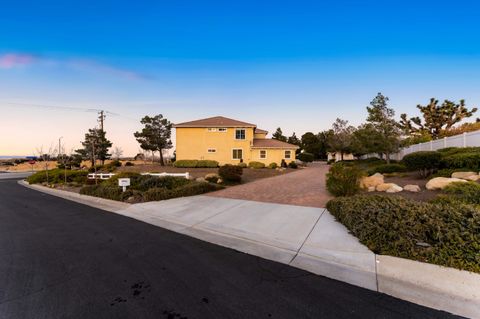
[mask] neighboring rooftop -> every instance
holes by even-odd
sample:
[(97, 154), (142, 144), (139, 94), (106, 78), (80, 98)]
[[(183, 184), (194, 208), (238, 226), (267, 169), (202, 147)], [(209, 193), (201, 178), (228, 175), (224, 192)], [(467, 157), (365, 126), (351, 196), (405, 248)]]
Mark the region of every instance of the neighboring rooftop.
[(257, 128), (255, 129), (255, 133), (262, 134), (268, 134), (268, 131)]
[(300, 148), (296, 145), (273, 139), (254, 139), (253, 142), (252, 148), (290, 148), (295, 149)]
[(256, 125), (254, 124), (244, 122), (233, 119), (228, 118), (221, 116), (214, 117), (208, 118), (198, 120), (180, 123), (173, 125), (173, 127), (229, 127), (256, 127)]

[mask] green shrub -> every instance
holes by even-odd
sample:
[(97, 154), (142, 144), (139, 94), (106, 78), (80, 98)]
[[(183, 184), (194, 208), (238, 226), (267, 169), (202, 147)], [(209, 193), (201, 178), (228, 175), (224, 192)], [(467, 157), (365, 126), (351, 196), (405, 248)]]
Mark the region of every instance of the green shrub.
[(269, 164), (268, 167), (268, 168), (272, 169), (276, 169), (278, 167), (277, 163), (273, 162)]
[(471, 204), (480, 205), (480, 184), (473, 182), (454, 182), (445, 187), (442, 192), (453, 199), (453, 200), (467, 204)]
[(203, 182), (197, 182), (193, 181), (190, 183), (174, 189), (156, 188), (150, 189), (144, 193), (144, 201), (156, 201), (163, 200), (180, 197), (191, 196), (202, 194), (209, 192), (218, 190), (224, 187), (219, 185)]
[(385, 174), (388, 173), (405, 172), (407, 168), (403, 165), (399, 164), (381, 164), (369, 170), (368, 173), (370, 175), (377, 173)]
[(314, 155), (310, 153), (304, 152), (302, 153), (300, 153), (296, 156), (298, 160), (299, 160), (303, 162), (310, 163), (308, 162), (313, 162), (314, 158)]
[(471, 152), (469, 153), (459, 153), (443, 157), (442, 162), (442, 166), (446, 168), (457, 168), (480, 169), (480, 153)]
[(148, 189), (155, 188), (159, 188), (172, 189), (180, 187), (185, 185), (191, 182), (191, 181), (182, 177), (166, 176), (161, 177), (151, 176), (145, 175), (147, 176), (143, 176), (133, 188), (137, 190), (143, 191), (147, 191)]
[(480, 147), (449, 147), (437, 150), (437, 151), (441, 153), (443, 157), (457, 154), (468, 153), (479, 153), (480, 151)]
[(360, 189), (360, 184), (359, 186), (360, 179), (363, 175), (362, 171), (356, 167), (338, 163), (331, 166), (329, 171), (327, 175), (327, 179), (326, 184), (328, 191), (335, 196), (350, 196), (358, 193)]
[(218, 171), (219, 174), (223, 181), (227, 183), (237, 183), (241, 182), (241, 176), (243, 173), (243, 171), (242, 167), (234, 165), (226, 164), (228, 165), (221, 166)]
[(265, 164), (261, 162), (255, 161), (251, 161), (253, 162), (249, 162), (248, 167), (252, 168), (257, 169), (265, 168)]
[(205, 180), (211, 183), (217, 183), (220, 177), (219, 176), (219, 175), (212, 173), (213, 174), (208, 174), (205, 176)]
[(118, 179), (123, 178), (130, 178), (130, 188), (136, 189), (141, 181), (148, 178), (149, 176), (138, 174), (140, 173), (130, 172), (123, 172), (116, 174), (107, 180), (103, 181), (102, 183), (109, 186), (118, 187)]
[(134, 166), (135, 164), (129, 161), (128, 160), (125, 164), (125, 166)]
[[(88, 173), (87, 171), (79, 170), (66, 170), (67, 179), (67, 183), (74, 183), (83, 184), (86, 182)], [(48, 171), (48, 180), (49, 184), (63, 184), (65, 180), (65, 169), (53, 169)], [(40, 171), (31, 175), (26, 179), (29, 184), (33, 184), (46, 183), (47, 181), (47, 173), (44, 171)]]
[(236, 165), (242, 168), (247, 168), (248, 167), (246, 163), (242, 162), (240, 163), (239, 163)]
[(216, 168), (220, 165), (219, 164), (217, 161), (213, 160), (198, 160), (196, 166), (198, 168)]
[(288, 166), (289, 168), (296, 169), (298, 168), (298, 164), (297, 166), (296, 162), (293, 161), (289, 163)]
[(403, 158), (403, 161), (408, 170), (415, 171), (419, 171), (422, 176), (425, 177), (429, 175), (439, 168), (440, 164), (441, 158), (442, 157), (440, 153), (435, 151), (421, 151), (405, 155)]
[(351, 197), (336, 198), (327, 203), (327, 209), (355, 236), (364, 244), (375, 253), (412, 259), (471, 271), (480, 272), (480, 213), (472, 205), (453, 204), (436, 204), (412, 201), (398, 196), (364, 195), (359, 195)]
[(119, 186), (114, 186), (102, 183), (103, 184), (93, 185), (87, 185), (81, 188), (80, 190), (80, 194), (99, 197), (118, 201), (122, 200), (122, 190)]
[(285, 160), (283, 158), (281, 161), (281, 165), (279, 165), (283, 168), (287, 168), (287, 164)]
[(174, 167), (183, 168), (193, 168), (197, 167), (198, 161), (199, 160), (176, 160), (173, 165)]

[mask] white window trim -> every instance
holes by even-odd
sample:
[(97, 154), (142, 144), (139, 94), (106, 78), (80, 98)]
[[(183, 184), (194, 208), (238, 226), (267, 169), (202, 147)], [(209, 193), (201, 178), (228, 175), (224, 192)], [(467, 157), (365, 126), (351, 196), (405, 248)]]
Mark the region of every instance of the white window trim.
[(207, 131), (210, 132), (216, 132), (217, 130), (217, 128), (207, 128)]
[[(247, 130), (244, 128), (235, 128), (234, 133), (234, 139), (236, 140), (240, 140), (242, 141), (247, 139)], [(237, 133), (236, 135), (237, 130), (242, 130), (246, 133), (244, 134), (245, 138), (243, 139), (238, 139), (237, 137)]]
[[(264, 149), (260, 150), (259, 151), (259, 159), (264, 160), (268, 158), (268, 154), (267, 150), (262, 150)], [(265, 156), (263, 159), (261, 156), (261, 152), (263, 151), (265, 152)]]
[[(208, 154), (216, 153), (217, 152), (216, 148), (208, 148), (207, 151)], [(210, 150), (213, 150), (213, 152), (210, 152)]]
[[(285, 150), (284, 153), (284, 159), (288, 159), (292, 159), (292, 151), (290, 150)], [(286, 152), (289, 152), (289, 157), (287, 158), (286, 156)]]
[[(243, 152), (243, 148), (232, 148), (231, 154), (232, 160), (236, 160), (240, 161), (238, 160), (243, 159), (243, 154), (244, 156)], [(241, 150), (242, 152), (242, 157), (240, 158), (234, 158), (233, 153), (234, 150)]]

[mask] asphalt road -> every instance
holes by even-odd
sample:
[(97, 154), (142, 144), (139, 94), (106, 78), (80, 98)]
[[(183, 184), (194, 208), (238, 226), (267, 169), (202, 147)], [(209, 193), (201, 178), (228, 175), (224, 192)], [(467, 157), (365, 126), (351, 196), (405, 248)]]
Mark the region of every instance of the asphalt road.
[(170, 318), (174, 319), (187, 318), (436, 318), (453, 318), (450, 315), (300, 270), (197, 240), (125, 217), (44, 194), (18, 185), (15, 180), (0, 180), (0, 318)]

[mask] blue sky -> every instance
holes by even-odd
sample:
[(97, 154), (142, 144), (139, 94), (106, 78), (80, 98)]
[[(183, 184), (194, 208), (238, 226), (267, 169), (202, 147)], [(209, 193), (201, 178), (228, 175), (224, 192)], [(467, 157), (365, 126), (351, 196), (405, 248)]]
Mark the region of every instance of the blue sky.
[[(0, 155), (31, 154), (40, 144), (47, 148), (60, 136), (64, 136), (67, 149), (78, 147), (85, 130), (96, 125), (94, 113), (33, 108), (12, 103), (67, 106), (82, 108), (103, 108), (120, 115), (107, 117), (107, 135), (130, 156), (139, 149), (131, 133), (140, 128), (138, 121), (143, 115), (161, 113), (174, 122), (221, 115), (256, 123), (262, 128), (272, 131), (279, 125), (287, 134), (326, 130), (338, 116), (358, 125), (366, 118), (365, 107), (378, 91), (387, 94), (398, 114), (405, 112), (415, 115), (417, 103), (426, 103), (430, 97), (457, 100), (465, 97), (469, 106), (478, 106), (480, 101), (480, 29), (478, 22), (480, 5), (472, 1), (334, 1), (141, 1), (126, 3), (118, 1), (24, 1), (11, 1), (0, 6), (0, 107), (5, 115), (0, 118)], [(16, 136), (9, 140), (3, 136)]]

